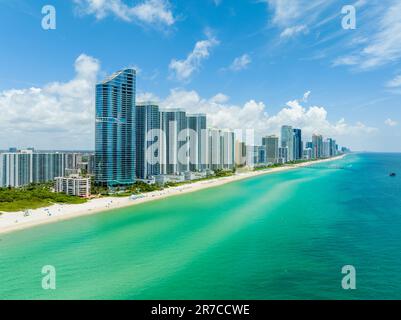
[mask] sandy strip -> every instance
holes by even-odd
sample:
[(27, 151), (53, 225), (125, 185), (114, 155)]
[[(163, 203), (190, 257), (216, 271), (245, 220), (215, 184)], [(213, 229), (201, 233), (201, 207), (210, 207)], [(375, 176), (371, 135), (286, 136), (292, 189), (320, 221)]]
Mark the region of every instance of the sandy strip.
[(135, 205), (172, 196), (193, 192), (212, 187), (215, 187), (229, 183), (257, 176), (285, 171), (316, 164), (341, 159), (346, 155), (342, 155), (337, 157), (287, 166), (258, 171), (254, 171), (243, 173), (237, 173), (236, 175), (228, 177), (195, 182), (191, 184), (168, 188), (164, 190), (144, 194), (143, 198), (132, 200), (128, 197), (109, 197), (90, 200), (86, 203), (82, 204), (57, 204), (47, 207), (33, 210), (29, 210), (29, 216), (24, 216), (24, 211), (9, 213), (3, 213), (0, 217), (0, 234), (6, 233), (36, 226), (48, 223), (52, 223), (78, 217)]

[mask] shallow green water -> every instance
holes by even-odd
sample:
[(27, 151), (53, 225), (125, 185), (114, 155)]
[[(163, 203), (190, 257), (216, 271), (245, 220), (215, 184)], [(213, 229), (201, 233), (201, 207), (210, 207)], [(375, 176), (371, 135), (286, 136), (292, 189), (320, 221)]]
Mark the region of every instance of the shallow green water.
[[(310, 299), (401, 298), (401, 154), (353, 154), (342, 160), (286, 172), (258, 177), (190, 194), (170, 198), (133, 207), (76, 219), (0, 236), (0, 298), (50, 299)], [(341, 289), (341, 267), (350, 264), (355, 266), (357, 274), (357, 290), (349, 291)], [(53, 291), (43, 290), (41, 269), (45, 265), (53, 265), (57, 272), (57, 289)], [(388, 172), (399, 172), (398, 177), (390, 178)]]

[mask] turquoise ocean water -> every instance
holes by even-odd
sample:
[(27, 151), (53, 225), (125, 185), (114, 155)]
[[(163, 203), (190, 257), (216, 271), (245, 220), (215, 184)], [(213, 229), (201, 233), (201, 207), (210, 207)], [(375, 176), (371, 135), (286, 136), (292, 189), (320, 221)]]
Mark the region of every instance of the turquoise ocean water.
[[(286, 172), (262, 176), (159, 201), (39, 227), (0, 236), (0, 299), (249, 299), (401, 299), (401, 154), (366, 154), (349, 154), (345, 159)], [(349, 291), (341, 289), (341, 268), (345, 265), (355, 265), (357, 276), (357, 290)], [(41, 287), (43, 265), (53, 265), (57, 272), (57, 290), (45, 291)], [(399, 172), (395, 178), (389, 178), (389, 172)]]

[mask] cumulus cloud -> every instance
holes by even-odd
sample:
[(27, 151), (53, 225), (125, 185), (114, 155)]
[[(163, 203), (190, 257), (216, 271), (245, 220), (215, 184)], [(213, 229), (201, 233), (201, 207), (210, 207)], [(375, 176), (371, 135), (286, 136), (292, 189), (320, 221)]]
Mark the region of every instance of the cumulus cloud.
[(252, 61), (249, 55), (247, 54), (243, 54), (242, 56), (235, 58), (231, 65), (230, 65), (229, 69), (233, 71), (240, 71), (246, 69), (248, 66)]
[(171, 76), (181, 81), (188, 81), (194, 72), (196, 72), (200, 67), (203, 60), (207, 59), (210, 55), (210, 50), (214, 47), (219, 44), (219, 41), (213, 37), (209, 37), (208, 39), (197, 42), (192, 52), (188, 55), (186, 59), (182, 60), (178, 60), (174, 59), (170, 62), (169, 68), (171, 72)]
[[(82, 53), (75, 61), (75, 75), (72, 80), (65, 82), (53, 82), (43, 86), (17, 90), (5, 90), (0, 93), (0, 132), (3, 132), (2, 142), (4, 147), (11, 146), (33, 146), (45, 149), (53, 148), (80, 149), (92, 149), (94, 141), (94, 124), (95, 86), (101, 65), (98, 60)], [(329, 121), (326, 109), (321, 106), (305, 107), (301, 104), (309, 98), (310, 91), (305, 93), (301, 102), (297, 100), (289, 101), (282, 109), (274, 113), (262, 102), (251, 99), (242, 105), (231, 103), (229, 97), (223, 93), (219, 93), (209, 98), (203, 98), (195, 91), (188, 91), (181, 89), (173, 89), (166, 98), (162, 99), (151, 93), (139, 93), (137, 101), (152, 101), (159, 102), (160, 106), (166, 108), (175, 108), (180, 107), (191, 113), (207, 113), (210, 127), (238, 129), (254, 129), (257, 138), (269, 134), (279, 134), (281, 125), (286, 124), (303, 129), (305, 137), (309, 137), (314, 133), (320, 133), (324, 135), (344, 140), (347, 144), (350, 139), (357, 139), (366, 140), (366, 136), (376, 133), (377, 129), (367, 126), (362, 123), (349, 124), (343, 118), (334, 122)]]
[(100, 67), (98, 59), (82, 54), (75, 61), (75, 76), (72, 80), (63, 83), (57, 82), (50, 83), (41, 88), (34, 87), (20, 90), (7, 90), (0, 92), (0, 131), (5, 133), (2, 143), (21, 146), (21, 141), (25, 141), (23, 146), (30, 145), (46, 148), (59, 145), (66, 145), (85, 148), (92, 148), (93, 142), (94, 93), (94, 88)]
[(153, 23), (170, 26), (176, 22), (168, 0), (144, 0), (134, 6), (129, 6), (121, 0), (74, 0), (74, 2), (77, 6), (78, 13), (89, 15), (93, 15), (99, 20), (111, 15), (112, 15), (124, 21), (129, 22), (135, 21), (150, 24), (155, 24)]
[(378, 129), (367, 126), (360, 122), (353, 124), (349, 124), (343, 119), (339, 119), (334, 122), (329, 121), (327, 112), (324, 107), (317, 106), (305, 107), (297, 100), (290, 101), (280, 110), (274, 114), (268, 114), (269, 109), (263, 102), (259, 102), (251, 99), (243, 105), (230, 104), (228, 96), (220, 93), (210, 98), (203, 98), (195, 91), (188, 91), (180, 89), (173, 89), (165, 99), (160, 99), (159, 104), (165, 108), (175, 108), (180, 107), (191, 113), (206, 113), (208, 117), (208, 125), (211, 127), (237, 129), (254, 129), (257, 138), (270, 134), (279, 134), (282, 125), (287, 124), (302, 129), (305, 137), (309, 137), (314, 133), (318, 133), (335, 138), (341, 139), (347, 142), (352, 138), (357, 139), (366, 139), (366, 135), (375, 134)]
[(393, 127), (398, 125), (399, 124), (395, 121), (389, 118), (386, 120), (385, 119), (385, 124), (388, 126)]
[(281, 32), (280, 37), (283, 38), (290, 38), (295, 36), (301, 33), (306, 34), (309, 32), (309, 31), (306, 25), (297, 25), (295, 26), (286, 28)]

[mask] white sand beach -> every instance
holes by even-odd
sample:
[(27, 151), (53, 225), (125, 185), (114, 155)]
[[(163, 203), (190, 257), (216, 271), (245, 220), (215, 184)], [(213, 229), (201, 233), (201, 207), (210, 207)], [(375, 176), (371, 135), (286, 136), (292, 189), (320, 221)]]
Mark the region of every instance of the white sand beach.
[(29, 216), (24, 211), (8, 213), (2, 213), (0, 216), (0, 234), (6, 233), (36, 226), (48, 223), (52, 223), (86, 215), (90, 215), (115, 209), (136, 205), (154, 200), (163, 199), (171, 196), (194, 192), (207, 188), (214, 187), (252, 177), (284, 171), (312, 165), (319, 163), (337, 160), (342, 158), (346, 155), (342, 155), (337, 157), (302, 163), (258, 171), (252, 171), (244, 173), (238, 173), (233, 176), (195, 182), (190, 184), (169, 188), (159, 191), (143, 194), (143, 198), (133, 200), (129, 197), (108, 197), (89, 200), (86, 204), (56, 204), (49, 207), (31, 210), (28, 210)]

